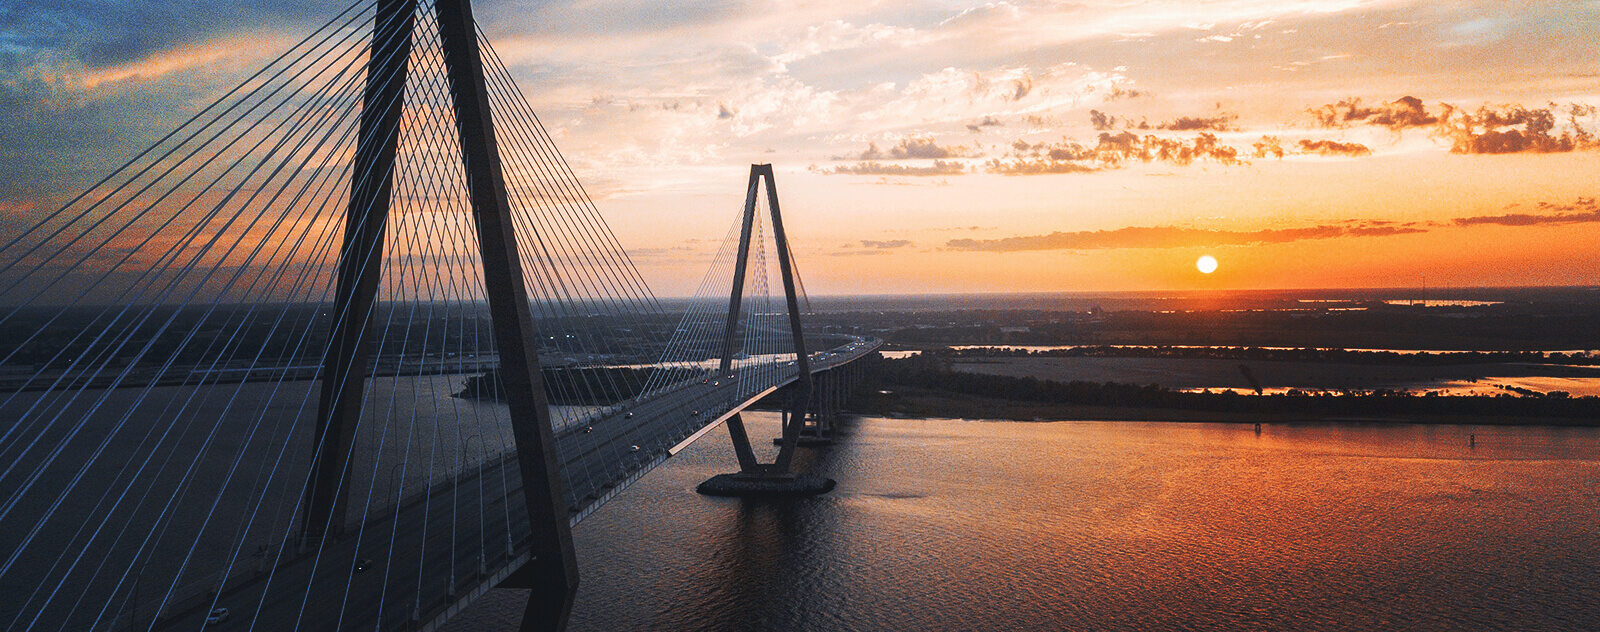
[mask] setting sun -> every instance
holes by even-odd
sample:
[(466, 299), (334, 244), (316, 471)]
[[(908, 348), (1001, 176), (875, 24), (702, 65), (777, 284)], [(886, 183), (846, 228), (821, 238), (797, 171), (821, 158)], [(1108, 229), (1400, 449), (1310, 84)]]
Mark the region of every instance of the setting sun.
[(1218, 268), (1218, 262), (1212, 255), (1202, 255), (1196, 262), (1196, 268), (1201, 272), (1205, 274), (1211, 274)]

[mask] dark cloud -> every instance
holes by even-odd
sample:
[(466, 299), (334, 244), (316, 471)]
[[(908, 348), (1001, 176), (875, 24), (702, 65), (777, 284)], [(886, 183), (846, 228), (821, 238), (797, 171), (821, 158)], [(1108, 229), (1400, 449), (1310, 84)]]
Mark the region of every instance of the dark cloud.
[(131, 85), (111, 98), (92, 98), (67, 89), (38, 73), (37, 69), (26, 69), (0, 78), (0, 178), (0, 201), (18, 202), (31, 201), (51, 206), (78, 192), (160, 138), (161, 134), (178, 125), (186, 115), (179, 105), (198, 98), (192, 85), (174, 89), (150, 85)]
[(1295, 229), (1270, 229), (1254, 231), (1228, 231), (1170, 227), (1130, 227), (1102, 231), (1056, 232), (1047, 235), (1023, 236), (984, 240), (958, 239), (948, 241), (946, 247), (951, 250), (1001, 252), (1052, 250), (1092, 250), (1107, 249), (1205, 247), (1264, 244), (1349, 237), (1376, 237), (1427, 232), (1416, 228), (1370, 225), (1351, 227), (1325, 225)]
[[(1437, 125), (1442, 117), (1428, 113), (1422, 101), (1416, 97), (1406, 96), (1395, 101), (1375, 107), (1364, 107), (1360, 98), (1352, 98), (1308, 110), (1319, 126), (1331, 128), (1346, 127), (1352, 123), (1361, 122), (1371, 125), (1382, 126), (1395, 130), (1413, 127), (1424, 127)], [(1452, 106), (1441, 104), (1444, 116), (1448, 116)]]
[[(1441, 123), (1441, 132), (1452, 140), (1452, 153), (1469, 154), (1559, 153), (1600, 148), (1593, 134), (1578, 124), (1577, 114), (1569, 114), (1570, 129), (1555, 133), (1557, 125), (1556, 109), (1553, 105), (1547, 108), (1527, 108), (1520, 106), (1484, 107), (1474, 112), (1459, 111)], [(1575, 105), (1568, 112), (1581, 112), (1585, 106)]]
[(973, 133), (977, 133), (986, 127), (996, 127), (1005, 125), (1002, 122), (992, 116), (985, 116), (981, 120), (974, 123), (967, 124), (966, 128)]
[[(1090, 125), (1097, 131), (1108, 131), (1113, 130), (1119, 125), (1126, 129), (1134, 129), (1144, 131), (1154, 129), (1146, 120), (1142, 119), (1136, 123), (1130, 118), (1121, 118), (1096, 110), (1090, 110)], [(1183, 131), (1161, 125), (1158, 129), (1171, 129), (1175, 131)], [(1181, 121), (1200, 120), (1185, 118), (1178, 119)], [(1202, 129), (1202, 127), (1195, 127), (1194, 129)]]
[(1011, 101), (1019, 101), (1024, 98), (1031, 92), (1033, 85), (1031, 77), (1025, 76), (1020, 79), (1013, 81), (1013, 89), (1011, 97)]
[[(1233, 124), (1238, 118), (1237, 114), (1223, 113), (1212, 117), (1181, 117), (1156, 125), (1154, 129), (1170, 131), (1234, 131), (1238, 128)], [(1089, 114), (1091, 126), (1097, 131), (1109, 131), (1115, 129), (1119, 124), (1127, 129), (1149, 130), (1153, 127), (1145, 120), (1136, 123), (1129, 118), (1121, 118), (1096, 110), (1091, 110)]]
[(961, 163), (952, 161), (936, 160), (929, 166), (924, 167), (889, 164), (874, 161), (862, 162), (852, 165), (843, 165), (831, 168), (819, 168), (814, 165), (810, 168), (814, 172), (827, 175), (868, 175), (891, 176), (938, 176), (959, 175), (966, 172), (966, 167)]
[(1120, 87), (1116, 87), (1104, 96), (1104, 100), (1108, 102), (1123, 99), (1132, 99), (1150, 95), (1147, 91), (1142, 91), (1134, 89), (1125, 89)]
[(1220, 131), (1231, 131), (1235, 129), (1233, 122), (1238, 118), (1238, 114), (1224, 113), (1214, 117), (1181, 117), (1159, 125), (1157, 129), (1175, 131), (1197, 131), (1201, 130)]
[(1227, 165), (1241, 164), (1236, 149), (1220, 143), (1215, 135), (1202, 131), (1192, 142), (1149, 135), (1141, 137), (1130, 132), (1118, 134), (1101, 133), (1094, 151), (1097, 159), (1110, 164), (1116, 164), (1127, 161), (1154, 162), (1166, 162), (1186, 166), (1197, 160), (1208, 159)]
[(869, 147), (861, 153), (833, 157), (834, 160), (864, 160), (868, 161), (922, 159), (941, 159), (967, 157), (975, 157), (979, 154), (963, 145), (948, 147), (939, 146), (933, 138), (905, 138), (886, 152), (880, 149), (875, 142), (869, 143)]
[[(1583, 127), (1577, 119), (1595, 115), (1594, 105), (1571, 104), (1564, 109), (1554, 104), (1542, 108), (1517, 105), (1486, 106), (1472, 112), (1443, 102), (1431, 112), (1419, 98), (1408, 96), (1374, 107), (1366, 107), (1358, 97), (1308, 110), (1318, 126), (1329, 128), (1343, 128), (1355, 123), (1386, 127), (1396, 132), (1411, 128), (1423, 128), (1451, 142), (1451, 152), (1459, 154), (1560, 153), (1600, 148), (1593, 133)], [(1566, 129), (1558, 129), (1565, 114)]]
[(210, 67), (171, 81), (112, 81), (91, 90), (78, 83), (76, 77), (149, 59), (167, 51), (197, 45), (237, 33), (265, 31), (307, 31), (331, 19), (340, 10), (321, 1), (291, 0), (285, 2), (176, 0), (158, 3), (44, 0), (0, 5), (0, 156), (0, 202), (28, 200), (42, 208), (51, 207), (83, 189), (148, 146), (254, 68)]
[(901, 239), (884, 241), (866, 240), (861, 240), (859, 249), (855, 244), (844, 244), (840, 249), (831, 253), (832, 256), (850, 256), (890, 254), (890, 251), (911, 246), (913, 242)]
[(1091, 110), (1089, 114), (1091, 126), (1097, 131), (1106, 131), (1114, 129), (1117, 123), (1117, 118), (1106, 114), (1096, 110)]
[(118, 65), (146, 57), (155, 52), (210, 40), (221, 34), (263, 28), (294, 29), (321, 25), (340, 11), (325, 1), (303, 0), (264, 2), (257, 0), (175, 0), (159, 2), (108, 2), (100, 0), (44, 0), (26, 3), (26, 9), (0, 9), (0, 32), (11, 51), (30, 51), (46, 55), (68, 57), (92, 69)]
[(1273, 136), (1263, 136), (1253, 144), (1253, 156), (1256, 158), (1265, 158), (1269, 156), (1280, 159), (1284, 157), (1285, 153), (1280, 138)]
[(1538, 205), (1542, 213), (1515, 213), (1491, 216), (1482, 216), (1453, 219), (1454, 223), (1459, 226), (1488, 225), (1515, 226), (1529, 226), (1553, 224), (1589, 223), (1600, 222), (1600, 204), (1592, 197), (1579, 197), (1574, 204), (1560, 205), (1542, 202)]
[(1301, 153), (1314, 154), (1329, 156), (1348, 156), (1353, 157), (1370, 155), (1372, 151), (1366, 146), (1356, 143), (1343, 143), (1331, 140), (1311, 140), (1303, 139), (1296, 143)]
[(1129, 162), (1158, 162), (1186, 166), (1200, 160), (1210, 160), (1225, 165), (1243, 165), (1237, 149), (1220, 143), (1216, 136), (1203, 132), (1191, 140), (1164, 138), (1152, 135), (1142, 136), (1126, 131), (1116, 134), (1101, 132), (1094, 147), (1087, 147), (1072, 141), (1029, 143), (1019, 140), (1012, 143), (1012, 151), (1003, 159), (991, 159), (985, 166), (989, 172), (1005, 175), (1031, 175), (1069, 173), (1085, 173), (1120, 167)]

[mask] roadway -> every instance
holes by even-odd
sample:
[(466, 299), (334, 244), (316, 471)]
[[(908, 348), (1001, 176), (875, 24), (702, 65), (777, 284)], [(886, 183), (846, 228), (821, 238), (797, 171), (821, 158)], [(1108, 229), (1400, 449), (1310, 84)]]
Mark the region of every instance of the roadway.
[[(230, 610), (227, 621), (208, 627), (204, 623), (212, 602), (202, 597), (173, 610), (171, 619), (138, 626), (166, 630), (249, 630), (432, 629), (527, 560), (527, 542), (508, 542), (508, 535), (528, 532), (516, 457), (508, 456), (406, 500), (399, 508), (357, 523), (342, 540), (301, 552), (285, 551), (273, 570), (233, 580), (215, 603)], [(569, 513), (573, 525), (670, 455), (674, 447), (709, 429), (773, 390), (794, 381), (799, 371), (790, 361), (776, 366), (740, 368), (733, 377), (719, 376), (684, 382), (600, 417), (587, 426), (566, 428), (557, 435), (557, 450), (565, 477)], [(883, 343), (875, 339), (857, 339), (847, 345), (811, 355), (813, 373), (828, 371), (876, 350)], [(464, 516), (457, 508), (482, 508)]]

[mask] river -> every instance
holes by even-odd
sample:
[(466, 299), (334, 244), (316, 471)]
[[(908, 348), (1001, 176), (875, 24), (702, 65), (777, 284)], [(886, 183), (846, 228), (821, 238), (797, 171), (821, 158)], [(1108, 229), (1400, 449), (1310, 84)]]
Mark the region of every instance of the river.
[[(725, 432), (718, 430), (690, 446), (579, 525), (575, 534), (583, 579), (569, 630), (665, 630), (1592, 630), (1600, 618), (1600, 429), (1390, 425), (1265, 425), (1259, 434), (1245, 424), (1086, 422), (1035, 423), (864, 418), (852, 421), (839, 444), (801, 454), (802, 467), (834, 477), (840, 486), (828, 496), (790, 502), (703, 498), (692, 491), (699, 481), (734, 465)], [(516, 591), (497, 590), (475, 604), (447, 630), (513, 630), (522, 608)], [(770, 414), (747, 415), (756, 436), (772, 436), (777, 424)]]

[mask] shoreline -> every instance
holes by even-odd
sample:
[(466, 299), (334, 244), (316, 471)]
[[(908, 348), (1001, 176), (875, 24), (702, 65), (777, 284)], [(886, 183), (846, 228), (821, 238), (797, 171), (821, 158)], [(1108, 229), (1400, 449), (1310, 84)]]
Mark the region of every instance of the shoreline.
[(940, 419), (1045, 423), (1068, 421), (1122, 421), (1182, 423), (1367, 424), (1600, 427), (1600, 420), (1587, 418), (1456, 414), (1436, 413), (1409, 415), (1392, 414), (1379, 416), (1207, 411), (1152, 407), (1091, 405), (1026, 402), (968, 395), (942, 393), (928, 390), (902, 387), (899, 391), (889, 394), (863, 394), (846, 412), (850, 414), (875, 416), (894, 419)]

